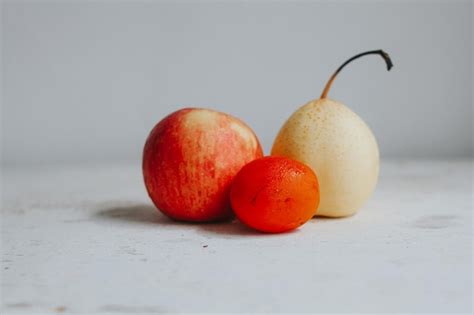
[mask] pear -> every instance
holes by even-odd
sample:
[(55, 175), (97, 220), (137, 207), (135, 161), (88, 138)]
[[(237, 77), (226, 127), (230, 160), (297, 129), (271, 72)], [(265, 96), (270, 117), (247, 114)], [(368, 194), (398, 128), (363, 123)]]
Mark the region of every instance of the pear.
[(360, 117), (343, 104), (337, 101), (326, 98), (331, 86), (338, 73), (350, 62), (363, 56), (373, 54), (380, 55), (385, 61), (389, 71), (393, 65), (388, 54), (382, 50), (374, 50), (359, 54), (349, 59), (338, 68), (326, 84), (320, 99), (311, 101), (297, 110), (286, 122), (281, 129), (274, 142), (271, 152), (272, 156), (283, 156), (297, 160), (310, 166), (317, 175), (320, 186), (320, 203), (316, 213), (317, 216), (338, 217), (350, 216), (358, 211), (369, 198), (376, 186), (379, 170), (379, 149), (375, 138), (370, 129)]

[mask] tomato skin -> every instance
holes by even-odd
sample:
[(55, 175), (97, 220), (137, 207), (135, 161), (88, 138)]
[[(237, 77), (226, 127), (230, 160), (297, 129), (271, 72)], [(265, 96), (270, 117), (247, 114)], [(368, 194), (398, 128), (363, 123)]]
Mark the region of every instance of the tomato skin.
[(235, 177), (231, 187), (230, 197), (232, 207), (237, 217), (245, 224), (259, 231), (271, 233), (278, 233), (292, 230), (302, 225), (315, 215), (320, 200), (318, 179), (316, 175), (309, 167), (302, 163), (285, 157), (270, 156), (255, 160), (245, 165)]

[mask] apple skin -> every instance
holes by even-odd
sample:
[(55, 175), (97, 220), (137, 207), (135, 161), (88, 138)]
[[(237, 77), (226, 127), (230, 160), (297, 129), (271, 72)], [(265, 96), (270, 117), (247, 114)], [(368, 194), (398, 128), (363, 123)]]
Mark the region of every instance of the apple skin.
[(229, 197), (230, 185), (235, 176), (244, 165), (251, 161), (263, 156), (262, 148), (254, 132), (243, 122), (227, 114), (207, 109), (197, 108), (184, 108), (168, 115), (153, 128), (145, 143), (142, 166), (145, 184), (149, 195), (156, 207), (167, 216), (175, 220), (197, 222), (207, 222), (225, 219), (232, 216)]

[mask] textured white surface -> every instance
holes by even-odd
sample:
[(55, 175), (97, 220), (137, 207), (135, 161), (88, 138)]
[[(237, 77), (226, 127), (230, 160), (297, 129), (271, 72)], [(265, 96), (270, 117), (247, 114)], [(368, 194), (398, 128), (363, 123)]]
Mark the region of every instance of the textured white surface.
[(140, 166), (120, 166), (59, 167), (46, 169), (7, 169), (3, 173), (1, 299), (3, 313), (107, 312), (140, 313), (165, 311), (202, 312), (222, 311), (345, 312), (471, 312), (472, 303), (472, 162), (385, 162), (381, 166), (381, 177), (375, 194), (367, 205), (355, 216), (344, 219), (315, 219), (293, 233), (276, 235), (263, 235), (249, 230), (237, 222), (201, 225), (175, 223), (158, 214), (150, 204), (143, 187)]

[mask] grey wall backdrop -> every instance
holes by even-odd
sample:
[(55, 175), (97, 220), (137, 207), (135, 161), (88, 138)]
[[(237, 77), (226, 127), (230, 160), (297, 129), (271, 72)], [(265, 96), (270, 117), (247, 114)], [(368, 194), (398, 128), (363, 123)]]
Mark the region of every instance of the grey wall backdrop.
[(313, 98), (318, 98), (330, 74), (347, 58), (364, 50), (382, 48), (391, 53), (395, 66), (391, 72), (386, 71), (382, 60), (374, 56), (356, 62), (340, 74), (329, 97), (342, 101), (360, 115), (373, 129), (384, 157), (416, 157), (439, 158), (472, 156), (472, 2), (468, 1), (331, 2), (327, 1), (282, 2), (130, 2), (86, 1), (60, 2), (7, 2), (3, 3), (2, 20), (3, 105), (2, 128), (3, 164), (109, 162), (130, 160), (139, 161), (146, 136), (155, 123), (172, 111), (189, 106), (209, 107), (232, 114), (244, 120), (256, 131), (267, 153), (280, 126), (295, 109)]

